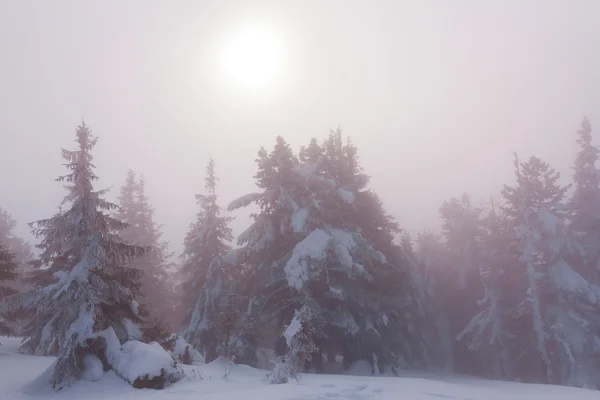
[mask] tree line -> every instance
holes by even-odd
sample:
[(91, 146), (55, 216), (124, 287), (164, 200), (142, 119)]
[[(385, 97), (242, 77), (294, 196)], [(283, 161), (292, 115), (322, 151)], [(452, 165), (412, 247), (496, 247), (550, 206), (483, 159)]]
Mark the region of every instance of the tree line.
[[(257, 366), (261, 349), (271, 349), (278, 358), (271, 380), (280, 383), (302, 371), (328, 373), (340, 358), (345, 369), (357, 362), (368, 362), (374, 374), (400, 374), (403, 369), (446, 371), (498, 379), (598, 388), (600, 384), (600, 174), (596, 166), (600, 153), (592, 141), (591, 123), (585, 118), (575, 136), (580, 150), (575, 156), (572, 185), (560, 186), (558, 172), (540, 158), (514, 159), (515, 180), (499, 190), (500, 199), (476, 206), (467, 195), (444, 202), (441, 207), (442, 233), (424, 232), (413, 238), (401, 229), (372, 189), (359, 161), (357, 147), (337, 129), (322, 140), (312, 139), (296, 153), (281, 136), (270, 151), (261, 147), (256, 158), (255, 192), (241, 196), (223, 209), (219, 203), (214, 160), (207, 162), (204, 190), (195, 197), (200, 209), (184, 240), (184, 250), (175, 263), (153, 215), (143, 178), (130, 171), (115, 204), (105, 200), (106, 190), (96, 190), (92, 151), (97, 139), (83, 122), (76, 130), (77, 150), (62, 150), (68, 174), (59, 178), (67, 192), (58, 213), (30, 225), (38, 241), (38, 254), (11, 232), (15, 223), (6, 211), (0, 212), (1, 333), (23, 336), (23, 353), (58, 356), (52, 381), (57, 387), (82, 377), (86, 367), (75, 355), (98, 333), (111, 328), (122, 344), (133, 338), (170, 346), (178, 334), (209, 362), (219, 357)], [(254, 204), (250, 226), (233, 241), (228, 212)]]

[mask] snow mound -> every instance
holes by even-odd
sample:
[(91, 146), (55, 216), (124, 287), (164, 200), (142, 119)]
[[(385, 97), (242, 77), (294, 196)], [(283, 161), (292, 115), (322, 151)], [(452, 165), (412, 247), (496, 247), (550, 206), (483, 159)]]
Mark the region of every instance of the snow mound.
[(174, 360), (157, 342), (145, 343), (133, 340), (124, 343), (121, 347), (121, 353), (112, 366), (116, 373), (135, 387), (144, 387), (161, 388), (180, 379), (180, 372)]
[(175, 345), (172, 353), (172, 357), (177, 361), (181, 362), (186, 363), (186, 351), (187, 351), (192, 362), (204, 364), (205, 360), (201, 353), (200, 353), (193, 348), (193, 346), (186, 342), (184, 338), (180, 336), (178, 336), (175, 342)]
[[(48, 383), (53, 368), (48, 369), (54, 358), (18, 354), (8, 349), (11, 339), (0, 338), (6, 347), (1, 350), (11, 353), (0, 356), (0, 400), (15, 400), (49, 399), (64, 400), (126, 400), (141, 399), (164, 400), (236, 400), (247, 398), (266, 400), (296, 399), (301, 400), (335, 399), (344, 400), (462, 400), (466, 399), (481, 400), (598, 400), (598, 391), (551, 385), (539, 385), (496, 381), (460, 376), (412, 371), (402, 371), (399, 378), (390, 378), (367, 376), (322, 375), (304, 374), (301, 382), (282, 385), (269, 385), (265, 378), (266, 371), (238, 365), (229, 365), (227, 369), (230, 373), (228, 379), (222, 379), (226, 372), (225, 363), (213, 363), (202, 366), (182, 366), (188, 375), (186, 379), (161, 391), (137, 391), (127, 384), (112, 371), (106, 372), (100, 382), (82, 381), (58, 393), (52, 391)], [(352, 365), (346, 374), (354, 371), (361, 375), (368, 374), (370, 367), (369, 363), (360, 362)], [(35, 379), (48, 394), (32, 393), (26, 385)], [(47, 375), (34, 379), (45, 371)], [(14, 339), (16, 345), (19, 339)]]
[(99, 358), (91, 354), (86, 354), (84, 358), (85, 371), (82, 379), (97, 382), (95, 381), (100, 381), (104, 374), (103, 365)]

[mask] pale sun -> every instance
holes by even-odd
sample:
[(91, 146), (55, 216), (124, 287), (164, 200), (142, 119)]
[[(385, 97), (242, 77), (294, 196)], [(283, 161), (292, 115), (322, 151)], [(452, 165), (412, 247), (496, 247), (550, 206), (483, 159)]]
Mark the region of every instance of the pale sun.
[(275, 32), (271, 32), (267, 28), (259, 26), (247, 26), (234, 33), (224, 44), (222, 51), (221, 67), (227, 82), (249, 88), (258, 88), (272, 86), (281, 82), (284, 70), (284, 47), (280, 38)]

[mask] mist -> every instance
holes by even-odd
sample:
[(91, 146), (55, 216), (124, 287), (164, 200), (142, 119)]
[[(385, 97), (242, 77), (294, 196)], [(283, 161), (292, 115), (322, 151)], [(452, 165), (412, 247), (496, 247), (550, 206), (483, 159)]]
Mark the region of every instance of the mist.
[[(99, 140), (94, 159), (100, 178), (97, 188), (114, 186), (108, 197), (114, 199), (129, 167), (146, 177), (148, 194), (172, 249), (179, 253), (183, 237), (197, 210), (193, 194), (202, 191), (204, 166), (210, 155), (216, 160), (222, 203), (254, 190), (255, 156), (260, 146), (272, 147), (276, 135), (283, 135), (295, 149), (313, 137), (324, 138), (330, 129), (340, 127), (357, 145), (362, 165), (389, 212), (410, 232), (438, 228), (437, 210), (443, 200), (467, 192), (477, 201), (497, 196), (502, 184), (512, 179), (512, 154), (537, 155), (568, 176), (576, 150), (573, 135), (583, 115), (599, 121), (600, 49), (600, 3), (592, 1), (513, 1), (493, 2), (379, 1), (376, 8), (360, 1), (249, 2), (143, 1), (77, 2), (3, 1), (0, 16), (0, 143), (5, 155), (0, 160), (1, 203), (19, 222), (18, 233), (29, 238), (27, 223), (52, 214), (64, 191), (53, 179), (62, 173), (59, 148), (71, 148), (75, 126), (84, 118)], [(241, 92), (216, 77), (214, 49), (227, 31), (254, 17), (277, 28), (287, 46), (289, 73), (286, 80), (265, 93)], [(242, 212), (232, 226), (238, 234), (249, 221)]]
[[(283, 392), (265, 387), (307, 379), (289, 389), (295, 398), (394, 398), (401, 389), (410, 399), (459, 398), (568, 398), (583, 400), (600, 387), (600, 130), (600, 1), (594, 0), (457, 0), (157, 1), (0, 0), (0, 366), (0, 397), (58, 392), (66, 400), (84, 391), (128, 400), (131, 388), (165, 390), (155, 397), (216, 395), (266, 390), (257, 397), (280, 399)], [(563, 385), (564, 393), (519, 383)], [(361, 384), (345, 375), (361, 375)]]

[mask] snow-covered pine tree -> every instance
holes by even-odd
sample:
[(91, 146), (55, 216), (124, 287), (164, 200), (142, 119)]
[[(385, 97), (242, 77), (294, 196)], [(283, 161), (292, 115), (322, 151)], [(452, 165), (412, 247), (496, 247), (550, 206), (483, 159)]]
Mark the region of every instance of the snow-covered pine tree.
[(116, 233), (125, 227), (122, 222), (109, 215), (117, 206), (103, 199), (106, 190), (94, 191), (92, 182), (97, 179), (93, 171), (92, 156), (91, 152), (97, 141), (83, 122), (76, 130), (78, 149), (74, 151), (61, 150), (69, 173), (56, 179), (66, 184), (67, 194), (63, 202), (67, 207), (52, 217), (32, 224), (34, 234), (42, 239), (39, 245), (41, 265), (47, 267), (39, 272), (36, 290), (11, 296), (7, 302), (8, 309), (24, 308), (34, 312), (34, 317), (25, 334), (24, 348), (35, 354), (51, 354), (57, 349), (58, 356), (54, 365), (50, 383), (56, 390), (82, 377), (86, 368), (83, 358), (90, 340), (103, 330), (114, 330), (123, 341), (127, 339), (126, 320), (140, 322), (143, 314), (136, 301), (139, 295), (141, 272), (128, 266), (132, 259), (144, 253), (144, 248), (126, 244)]
[(516, 161), (517, 187), (504, 186), (503, 194), (508, 203), (504, 209), (516, 230), (516, 240), (523, 280), (526, 284), (521, 303), (516, 311), (521, 324), (519, 332), (519, 353), (524, 355), (530, 360), (537, 360), (537, 364), (520, 363), (521, 373), (529, 379), (576, 386), (595, 387), (600, 377), (598, 370), (599, 341), (598, 330), (600, 319), (597, 312), (598, 302), (600, 298), (600, 287), (588, 281), (568, 263), (572, 240), (567, 229), (568, 211), (563, 199), (568, 188), (558, 185), (559, 174), (546, 163), (534, 156), (527, 162), (520, 164)]
[[(550, 335), (547, 316), (550, 295), (548, 273), (557, 256), (561, 257), (562, 248), (555, 248), (560, 245), (555, 238), (546, 236), (546, 226), (549, 219), (564, 221), (566, 215), (561, 203), (567, 188), (559, 187), (557, 182), (559, 175), (539, 158), (531, 157), (528, 162), (520, 163), (515, 154), (515, 169), (518, 183), (513, 187), (506, 185), (502, 191), (506, 204), (503, 208), (515, 232), (514, 238), (519, 256), (518, 271), (521, 275), (514, 279), (524, 286), (521, 293), (515, 292), (521, 302), (515, 310), (517, 323), (523, 328), (519, 334), (518, 348), (525, 356), (519, 373), (520, 379), (537, 381), (556, 382), (551, 351)], [(558, 233), (555, 226), (554, 231), (554, 236)]]
[(341, 353), (347, 366), (358, 360), (368, 360), (373, 363), (375, 374), (381, 366), (389, 367), (401, 359), (409, 363), (422, 356), (422, 348), (416, 349), (415, 343), (421, 344), (415, 309), (416, 294), (410, 282), (410, 268), (402, 262), (392, 241), (398, 230), (396, 223), (384, 210), (381, 202), (373, 192), (365, 189), (369, 179), (361, 170), (356, 154), (356, 148), (350, 141), (344, 142), (340, 130), (331, 133), (322, 146), (323, 153), (309, 161), (304, 150), (303, 155), (304, 162), (300, 162), (282, 138), (278, 138), (274, 149), (270, 154), (263, 149), (259, 152), (257, 186), (263, 191), (244, 196), (231, 204), (229, 208), (237, 208), (255, 201), (261, 208), (252, 225), (240, 237), (242, 259), (251, 271), (248, 281), (251, 286), (253, 309), (259, 321), (278, 320), (281, 325), (291, 318), (295, 309), (309, 304), (316, 314), (317, 347), (331, 360)]
[(136, 225), (139, 231), (139, 241), (137, 245), (150, 248), (147, 253), (135, 260), (140, 265), (139, 269), (145, 271), (142, 280), (142, 298), (155, 320), (170, 327), (178, 323), (174, 311), (176, 304), (174, 289), (170, 284), (170, 269), (172, 265), (170, 258), (174, 255), (169, 250), (169, 243), (162, 239), (162, 226), (157, 224), (154, 219), (154, 209), (151, 205), (145, 190), (145, 179), (142, 175), (139, 179), (136, 201), (139, 206), (139, 223)]
[[(257, 321), (255, 328), (269, 327), (269, 332), (262, 332), (261, 336), (276, 341), (283, 325), (290, 319), (299, 300), (289, 287), (281, 264), (274, 268), (274, 263), (282, 262), (298, 239), (294, 237), (294, 230), (303, 230), (301, 226), (293, 227), (294, 223), (290, 219), (294, 210), (300, 211), (295, 222), (299, 224), (304, 224), (303, 215), (295, 200), (299, 188), (294, 182), (295, 171), (299, 165), (298, 160), (288, 143), (279, 135), (272, 151), (268, 152), (264, 147), (260, 149), (256, 161), (258, 170), (254, 177), (260, 192), (247, 194), (229, 204), (228, 209), (230, 211), (255, 203), (259, 208), (259, 212), (251, 215), (253, 222), (238, 238), (237, 242), (242, 248), (233, 250), (237, 256), (236, 261), (245, 269), (244, 282), (244, 292), (248, 293), (251, 317)], [(309, 199), (310, 195), (305, 189), (302, 193)]]
[[(577, 142), (580, 148), (575, 160), (573, 180), (574, 184), (573, 193), (568, 203), (571, 223), (570, 228), (574, 245), (567, 259), (576, 274), (571, 276), (571, 280), (580, 284), (571, 286), (571, 290), (578, 289), (581, 293), (567, 293), (561, 297), (570, 307), (570, 319), (574, 320), (583, 334), (578, 340), (577, 354), (564, 362), (569, 366), (567, 384), (600, 389), (600, 337), (600, 262), (600, 172), (595, 165), (600, 157), (600, 151), (592, 142), (592, 128), (588, 119), (584, 118), (577, 133)], [(561, 322), (562, 327), (566, 323)]]
[(592, 128), (588, 119), (584, 118), (577, 133), (577, 139), (580, 149), (575, 160), (573, 180), (574, 184), (574, 190), (569, 202), (569, 206), (571, 213), (571, 229), (574, 233), (576, 241), (581, 250), (580, 268), (585, 271), (590, 278), (595, 276), (600, 278), (600, 172), (595, 165), (600, 158), (600, 151), (597, 146), (592, 144)]
[(145, 181), (143, 176), (137, 179), (134, 171), (129, 169), (125, 184), (121, 189), (119, 199), (119, 207), (114, 216), (128, 225), (119, 235), (128, 243), (147, 248), (147, 252), (142, 256), (132, 260), (132, 267), (144, 272), (141, 282), (141, 290), (142, 294), (140, 301), (145, 304), (152, 317), (147, 324), (146, 329), (159, 331), (166, 327), (156, 325), (170, 325), (177, 322), (174, 318), (174, 294), (173, 289), (169, 284), (169, 271), (171, 254), (168, 249), (168, 242), (161, 240), (161, 227), (154, 222), (154, 211), (145, 192)]
[(14, 230), (17, 224), (16, 220), (5, 210), (0, 207), (0, 241), (9, 252), (13, 254), (14, 260), (18, 267), (20, 273), (27, 271), (27, 263), (34, 258), (31, 245), (23, 239), (15, 234)]
[[(6, 282), (11, 282), (17, 279), (17, 265), (14, 261), (14, 257), (4, 245), (0, 242), (0, 302), (4, 302), (6, 298), (16, 292), (14, 288), (9, 286), (5, 286)], [(11, 324), (9, 320), (11, 320), (10, 316), (3, 313), (4, 314), (0, 314), (0, 335), (6, 336), (14, 334), (13, 324)]]
[(183, 263), (181, 269), (183, 277), (181, 306), (185, 314), (184, 327), (184, 338), (197, 349), (201, 350), (207, 362), (215, 359), (219, 354), (220, 337), (218, 332), (217, 321), (218, 316), (229, 303), (222, 297), (227, 293), (233, 291), (235, 268), (224, 260), (224, 256), (230, 249), (229, 242), (233, 239), (229, 225), (232, 218), (221, 214), (221, 210), (217, 202), (218, 198), (216, 190), (217, 180), (214, 161), (210, 159), (206, 168), (205, 186), (206, 194), (196, 194), (196, 198), (201, 208), (196, 220), (190, 227), (184, 242)]
[[(16, 265), (17, 279), (4, 282), (5, 292), (10, 288), (13, 293), (26, 291), (31, 289), (30, 275), (33, 270), (31, 263), (34, 256), (30, 244), (13, 232), (17, 224), (15, 219), (4, 209), (0, 208), (0, 243), (11, 256), (13, 263)], [(3, 317), (9, 321), (14, 334), (19, 335), (23, 326), (29, 318), (28, 313), (22, 311), (9, 313)]]
[(514, 238), (514, 230), (507, 219), (506, 215), (492, 201), (491, 206), (482, 219), (484, 233), (481, 237), (481, 262), (477, 265), (484, 290), (483, 298), (477, 302), (478, 310), (461, 332), (457, 336), (457, 341), (464, 341), (468, 349), (474, 352), (478, 360), (477, 371), (469, 371), (473, 375), (491, 378), (512, 380), (516, 378), (514, 361), (520, 356), (513, 351), (517, 348), (514, 341), (519, 338), (509, 330), (513, 327), (511, 310), (517, 309), (519, 296), (519, 285), (514, 285), (513, 280), (516, 272), (519, 281), (519, 271), (514, 267), (519, 264)]
[(16, 235), (14, 231), (17, 224), (16, 220), (5, 210), (0, 207), (0, 243), (4, 245), (8, 252), (12, 254), (19, 274), (19, 280), (13, 283), (14, 287), (19, 291), (23, 290), (30, 287), (27, 278), (32, 270), (30, 263), (34, 257), (32, 250), (31, 245), (22, 238)]
[(128, 224), (127, 226), (120, 234), (124, 239), (131, 243), (135, 243), (138, 239), (138, 235), (136, 231), (138, 227), (136, 225), (140, 219), (139, 215), (140, 211), (138, 201), (137, 203), (139, 186), (135, 171), (129, 169), (126, 178), (124, 185), (120, 188), (120, 192), (117, 198), (119, 207), (114, 212), (114, 217)]

